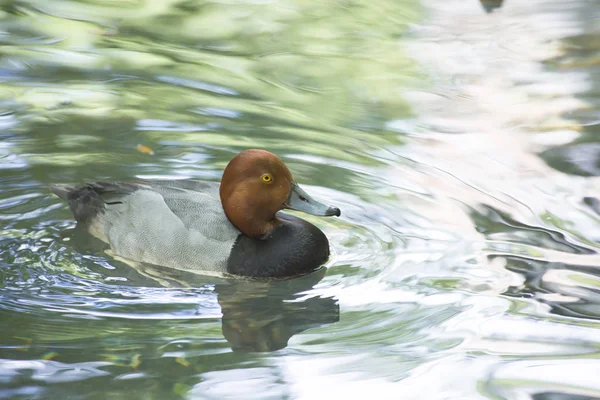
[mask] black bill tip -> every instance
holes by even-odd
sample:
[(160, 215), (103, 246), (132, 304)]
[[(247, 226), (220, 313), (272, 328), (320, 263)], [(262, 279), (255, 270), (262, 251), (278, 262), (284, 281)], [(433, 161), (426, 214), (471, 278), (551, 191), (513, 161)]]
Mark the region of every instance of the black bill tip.
[(341, 212), (339, 208), (335, 207), (329, 207), (327, 211), (326, 215), (331, 216), (337, 216), (337, 217), (341, 216)]

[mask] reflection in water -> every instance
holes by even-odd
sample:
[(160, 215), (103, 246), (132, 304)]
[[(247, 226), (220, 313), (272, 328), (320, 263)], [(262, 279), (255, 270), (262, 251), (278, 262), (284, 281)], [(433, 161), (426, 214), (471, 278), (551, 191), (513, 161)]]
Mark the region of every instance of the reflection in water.
[(559, 393), (557, 392), (545, 392), (543, 393), (537, 393), (532, 396), (532, 400), (596, 400), (599, 398), (595, 396), (580, 395), (574, 394)]
[(154, 266), (131, 263), (134, 268), (144, 276), (154, 280), (165, 286), (201, 287), (212, 281), (218, 281), (214, 288), (222, 314), (222, 333), (234, 350), (243, 351), (275, 351), (286, 347), (290, 338), (294, 335), (308, 329), (334, 323), (339, 320), (339, 306), (336, 300), (330, 297), (310, 296), (305, 293), (322, 280), (326, 273), (326, 269), (322, 268), (310, 274), (292, 279), (267, 281), (211, 278)]
[(481, 5), (482, 5), (486, 12), (490, 13), (497, 9), (502, 7), (503, 3), (504, 0), (480, 0)]
[(578, 144), (571, 144), (558, 147), (554, 147), (543, 152), (540, 155), (551, 167), (569, 174), (585, 176), (600, 176), (600, 143), (580, 143)]
[(322, 269), (307, 276), (287, 281), (263, 283), (253, 282), (241, 282), (225, 285), (217, 285), (215, 289), (218, 294), (218, 300), (223, 314), (222, 321), (224, 335), (234, 350), (257, 351), (273, 351), (286, 347), (289, 339), (294, 335), (307, 329), (333, 323), (339, 321), (339, 307), (335, 299), (326, 297), (311, 297), (303, 299), (300, 293), (312, 288), (316, 283), (324, 277), (326, 270)]
[(569, 317), (581, 318), (590, 321), (600, 321), (600, 274), (596, 266), (587, 266), (569, 265), (558, 262), (551, 263), (516, 257), (506, 257), (506, 268), (519, 273), (526, 277), (522, 287), (510, 288), (507, 294), (522, 297), (536, 297), (540, 302), (550, 305), (552, 313)]

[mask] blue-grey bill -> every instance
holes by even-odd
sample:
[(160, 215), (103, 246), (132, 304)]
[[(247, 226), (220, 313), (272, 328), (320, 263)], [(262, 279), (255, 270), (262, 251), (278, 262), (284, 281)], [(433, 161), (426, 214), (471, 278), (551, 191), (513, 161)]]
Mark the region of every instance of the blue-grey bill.
[(315, 200), (296, 184), (291, 183), (291, 191), (287, 200), (284, 204), (285, 208), (299, 211), (318, 216), (340, 216), (341, 212), (339, 208), (326, 205)]

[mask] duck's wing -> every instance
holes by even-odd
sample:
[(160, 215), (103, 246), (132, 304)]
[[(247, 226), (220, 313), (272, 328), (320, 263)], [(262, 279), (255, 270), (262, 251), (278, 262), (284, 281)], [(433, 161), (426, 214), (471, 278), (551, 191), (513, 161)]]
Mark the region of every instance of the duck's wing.
[(195, 229), (210, 238), (228, 240), (233, 236), (237, 237), (240, 233), (229, 221), (224, 212), (220, 198), (219, 191), (220, 183), (192, 180), (175, 180), (173, 181), (145, 181), (145, 185), (160, 194), (169, 208), (183, 223), (189, 229)]
[(218, 194), (218, 184), (214, 183), (194, 181), (141, 181), (132, 183), (119, 183), (99, 182), (91, 183), (79, 188), (60, 186), (54, 187), (53, 191), (67, 200), (76, 219), (87, 228), (90, 233), (110, 244), (112, 250), (120, 256), (134, 260), (184, 269), (215, 271), (223, 270), (232, 247), (239, 232), (228, 220), (223, 211)]

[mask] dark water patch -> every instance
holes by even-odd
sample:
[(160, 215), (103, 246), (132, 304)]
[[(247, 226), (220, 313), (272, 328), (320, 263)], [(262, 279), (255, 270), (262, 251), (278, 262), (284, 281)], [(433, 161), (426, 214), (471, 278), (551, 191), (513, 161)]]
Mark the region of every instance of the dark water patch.
[(565, 173), (576, 175), (591, 177), (600, 175), (600, 145), (596, 143), (579, 143), (577, 144), (569, 145), (562, 147), (553, 148), (542, 153), (540, 155), (550, 166)]
[(491, 240), (499, 240), (531, 245), (577, 254), (596, 254), (595, 250), (582, 246), (570, 242), (563, 233), (543, 227), (527, 225), (516, 220), (506, 213), (485, 205), (472, 210), (470, 214), (476, 226), (477, 231), (485, 235), (485, 237)]
[(521, 274), (525, 279), (522, 286), (510, 288), (505, 294), (512, 296), (528, 298), (535, 298), (551, 307), (551, 312), (559, 315), (587, 320), (600, 320), (600, 272), (596, 266), (569, 265), (555, 262), (546, 262), (530, 260), (517, 257), (506, 257), (506, 269)]
[(568, 393), (552, 392), (544, 392), (542, 393), (537, 393), (532, 396), (532, 400), (595, 400), (600, 399), (600, 397), (594, 396), (581, 395)]

